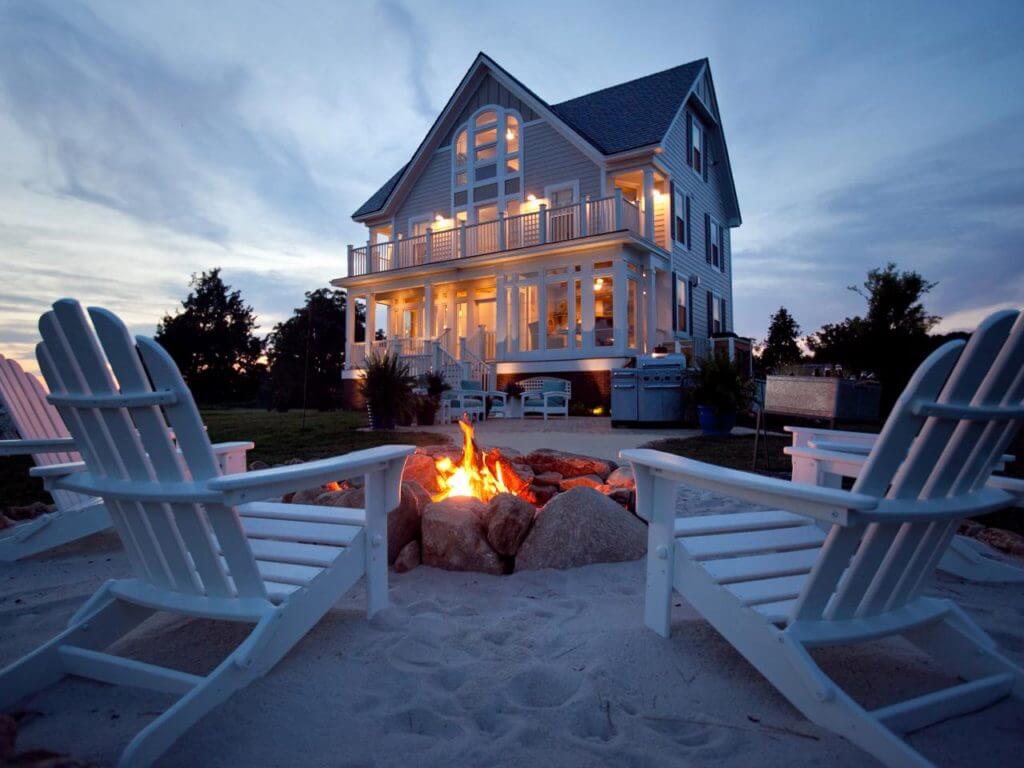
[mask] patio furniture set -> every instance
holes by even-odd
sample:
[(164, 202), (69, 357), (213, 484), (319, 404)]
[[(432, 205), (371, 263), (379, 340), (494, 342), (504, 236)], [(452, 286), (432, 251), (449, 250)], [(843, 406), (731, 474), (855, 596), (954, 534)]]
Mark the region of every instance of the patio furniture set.
[[(534, 377), (517, 382), (523, 391), (516, 408), (515, 398), (501, 390), (485, 390), (478, 381), (462, 380), (458, 388), (446, 390), (441, 397), (440, 422), (446, 424), (466, 414), (473, 420), (482, 420), (486, 418), (512, 418), (516, 409), (520, 418), (525, 419), (527, 415), (541, 415), (545, 421), (549, 415), (560, 415), (568, 419), (571, 394), (571, 382), (561, 379), (545, 377)], [(488, 410), (487, 405), (488, 399), (492, 400)]]
[[(674, 589), (810, 720), (843, 736), (889, 766), (931, 766), (900, 734), (964, 713), (977, 711), (1006, 696), (1024, 698), (1024, 672), (999, 652), (994, 640), (955, 604), (924, 593), (930, 576), (951, 546), (961, 519), (1017, 505), (1021, 488), (992, 474), (1024, 418), (1024, 314), (1003, 310), (985, 320), (967, 342), (949, 341), (922, 363), (876, 439), (817, 435), (792, 449), (844, 455), (846, 467), (785, 480), (718, 467), (648, 449), (622, 451), (635, 472), (638, 514), (649, 522), (644, 622), (663, 637), (670, 633)], [(71, 675), (177, 694), (182, 697), (136, 736), (122, 755), (122, 765), (149, 765), (210, 710), (271, 669), (364, 574), (369, 616), (387, 606), (387, 511), (397, 507), (408, 446), (385, 446), (293, 466), (246, 472), (239, 459), (248, 443), (220, 449), (210, 443), (191, 395), (172, 358), (149, 337), (131, 337), (121, 320), (103, 309), (84, 311), (76, 301), (60, 300), (43, 318), (37, 355), (50, 395), (7, 362), (1, 382), (8, 409), (13, 385), (20, 448), (37, 456), (32, 475), (43, 479), (60, 508), (44, 530), (21, 541), (24, 553), (40, 552), (33, 539), (51, 546), (112, 524), (131, 562), (133, 576), (107, 582), (74, 614), (65, 632), (0, 672), (0, 708)], [(864, 709), (822, 671), (808, 652), (816, 647), (861, 643), (901, 634), (965, 682), (875, 710)], [(191, 674), (109, 654), (103, 650), (157, 611), (255, 625), (251, 634), (208, 676)], [(278, 504), (282, 493), (355, 476), (365, 476), (365, 510)], [(777, 510), (676, 517), (676, 495), (685, 484)], [(560, 409), (569, 397), (542, 383), (524, 392), (524, 403)], [(450, 397), (461, 406), (494, 394), (462, 388)], [(849, 491), (826, 479), (838, 474), (857, 478)], [(991, 569), (978, 567), (979, 577), (992, 579)]]

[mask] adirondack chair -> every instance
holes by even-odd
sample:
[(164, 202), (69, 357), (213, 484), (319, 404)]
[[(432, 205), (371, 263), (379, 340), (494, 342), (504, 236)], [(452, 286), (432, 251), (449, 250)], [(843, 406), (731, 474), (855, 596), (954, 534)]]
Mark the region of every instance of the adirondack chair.
[[(24, 371), (15, 360), (0, 355), (0, 403), (6, 410), (21, 439), (0, 441), (0, 456), (32, 455), (37, 467), (80, 461), (73, 441), (56, 409), (46, 401), (46, 392), (36, 377)], [(10, 562), (25, 558), (109, 528), (111, 524), (109, 513), (100, 498), (55, 488), (50, 492), (57, 510), (0, 532), (0, 562)], [(229, 474), (246, 470), (246, 451), (253, 447), (252, 442), (233, 442), (214, 445), (214, 451), (223, 473)]]
[[(874, 434), (799, 426), (787, 426), (783, 429), (793, 435), (793, 444), (784, 448), (784, 452), (791, 457), (793, 467), (792, 478), (795, 482), (840, 487), (842, 479), (858, 477), (877, 438)], [(981, 541), (957, 534), (939, 562), (938, 569), (966, 580), (983, 583), (1024, 583), (1024, 568), (998, 559), (994, 551)], [(1024, 479), (992, 475), (988, 484), (1015, 493), (1018, 506), (1024, 506)], [(1005, 455), (994, 467), (994, 471), (1002, 470), (1005, 461), (1012, 461), (1014, 457)]]
[[(1024, 315), (1005, 310), (986, 319), (967, 342), (951, 341), (936, 351), (918, 368), (889, 417), (852, 490), (813, 486), (712, 466), (652, 450), (625, 450), (620, 455), (632, 464), (636, 477), (638, 512), (649, 520), (645, 624), (667, 638), (673, 586), (808, 719), (841, 735), (890, 766), (927, 766), (932, 764), (898, 735), (986, 706), (1008, 695), (1024, 699), (1024, 672), (999, 653), (993, 640), (951, 601), (927, 597), (922, 592), (962, 519), (1013, 505), (1014, 495), (988, 484), (989, 475), (1024, 418)], [(874, 710), (864, 709), (817, 666), (807, 649), (869, 641), (901, 634), (967, 682)], [(782, 510), (675, 518), (676, 493), (682, 483)], [(826, 533), (813, 520), (828, 524)]]
[[(189, 391), (171, 357), (154, 340), (140, 336), (133, 342), (121, 320), (103, 309), (89, 309), (92, 327), (78, 302), (64, 299), (39, 320), (43, 341), (37, 348), (39, 363), (57, 409), (84, 457), (84, 465), (49, 465), (31, 470), (52, 488), (103, 497), (135, 575), (106, 583), (74, 614), (65, 632), (0, 672), (0, 708), (9, 707), (26, 695), (72, 675), (182, 695), (180, 699), (133, 738), (121, 757), (121, 766), (149, 765), (206, 713), (255, 679), (267, 673), (365, 573), (369, 615), (387, 605), (386, 514), (398, 504), (402, 470), (413, 446), (384, 446), (303, 464), (223, 476)], [(104, 649), (159, 610), (185, 616), (255, 624), (252, 633), (208, 675), (200, 676), (103, 653)], [(288, 491), (363, 475), (366, 495), (366, 510), (289, 505), (266, 501)], [(173, 428), (178, 448), (170, 439), (168, 428)]]

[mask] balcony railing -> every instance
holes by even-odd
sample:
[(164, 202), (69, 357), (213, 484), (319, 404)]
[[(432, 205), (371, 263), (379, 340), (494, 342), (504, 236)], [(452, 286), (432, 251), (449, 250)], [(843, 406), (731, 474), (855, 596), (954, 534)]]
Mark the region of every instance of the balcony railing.
[(426, 234), (359, 247), (348, 246), (348, 275), (356, 276), (488, 254), (626, 230), (642, 236), (643, 217), (637, 204), (623, 198), (619, 190), (615, 195), (554, 208), (541, 205), (537, 211), (509, 217), (500, 216), (497, 220), (454, 228), (428, 230)]

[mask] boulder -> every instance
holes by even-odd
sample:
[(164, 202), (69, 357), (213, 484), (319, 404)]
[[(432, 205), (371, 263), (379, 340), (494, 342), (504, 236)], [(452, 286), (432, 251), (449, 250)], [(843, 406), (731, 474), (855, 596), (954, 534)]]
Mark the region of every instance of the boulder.
[(263, 461), (259, 460), (255, 460), (250, 462), (248, 467), (249, 471), (257, 471), (261, 470), (268, 469), (270, 465)]
[(542, 507), (554, 496), (558, 493), (557, 487), (549, 485), (540, 485), (533, 484), (520, 491), (519, 495), (535, 507)]
[(340, 484), (332, 482), (319, 487), (302, 490), (295, 492), (287, 499), (287, 503), (298, 504), (316, 504), (319, 497), (326, 493), (341, 491)]
[(440, 489), (437, 483), (437, 472), (434, 458), (425, 454), (415, 453), (407, 457), (403, 473), (403, 480), (415, 482), (430, 493), (437, 493)]
[(414, 540), (409, 542), (402, 548), (394, 562), (394, 570), (398, 573), (406, 573), (421, 564), (421, 546), (419, 541)]
[(577, 487), (558, 495), (540, 510), (529, 533), (517, 553), (515, 567), (516, 571), (549, 568), (563, 569), (604, 562), (616, 562), (639, 559), (646, 554), (647, 535), (645, 525), (614, 501), (591, 488)]
[(500, 555), (514, 556), (525, 538), (532, 523), (536, 510), (530, 503), (511, 493), (503, 493), (493, 497), (489, 503), (489, 518), (487, 522), (487, 540)]
[(0, 530), (2, 530), (15, 524), (8, 518), (4, 514), (0, 513)]
[(559, 486), (560, 490), (566, 491), (572, 488), (582, 486), (596, 488), (603, 485), (602, 478), (596, 475), (589, 474), (576, 477), (566, 478), (560, 481)]
[(0, 765), (3, 765), (15, 755), (15, 748), (18, 726), (17, 721), (11, 716), (7, 714), (0, 714)]
[(528, 465), (505, 455), (505, 449), (495, 450), (485, 454), (485, 463), (493, 474), (497, 477), (499, 468), (502, 480), (511, 493), (519, 493), (533, 482), (534, 476), (532, 468)]
[[(399, 506), (388, 513), (387, 528), (388, 562), (392, 565), (396, 560), (400, 551), (410, 542), (420, 538), (420, 522), (423, 509), (431, 502), (430, 496), (417, 483), (403, 482)], [(321, 494), (315, 501), (316, 505), (365, 509), (365, 493), (363, 487), (344, 490), (334, 491)]]
[(5, 513), (8, 518), (13, 521), (19, 521), (32, 520), (53, 510), (46, 504), (41, 502), (32, 502), (31, 504), (20, 506), (14, 506), (7, 508)]
[(538, 449), (527, 455), (526, 461), (532, 468), (538, 474), (550, 471), (559, 473), (564, 477), (576, 477), (589, 474), (599, 475), (604, 480), (618, 466), (615, 462), (596, 458), (549, 449)]
[(303, 464), (304, 460), (297, 458), (293, 458), (283, 462), (282, 466), (289, 466)]
[(541, 485), (558, 486), (563, 479), (563, 475), (557, 472), (549, 471), (545, 471), (535, 475), (533, 483), (537, 485)]
[(487, 541), (484, 520), (487, 516), (487, 505), (476, 499), (468, 497), (453, 497), (427, 505), (422, 517), (422, 561), (424, 565), (458, 571), (478, 571), (494, 574), (505, 573), (505, 564)]
[(1024, 557), (1024, 536), (1004, 529), (987, 527), (975, 534), (977, 539), (998, 550), (1017, 556)]
[(626, 488), (631, 489), (635, 488), (635, 479), (633, 473), (632, 468), (628, 466), (620, 466), (613, 471), (607, 478), (605, 482), (609, 485), (616, 488)]
[(631, 512), (635, 512), (635, 491), (628, 488), (612, 488), (608, 486), (609, 490), (603, 491), (607, 497), (619, 504), (625, 509)]

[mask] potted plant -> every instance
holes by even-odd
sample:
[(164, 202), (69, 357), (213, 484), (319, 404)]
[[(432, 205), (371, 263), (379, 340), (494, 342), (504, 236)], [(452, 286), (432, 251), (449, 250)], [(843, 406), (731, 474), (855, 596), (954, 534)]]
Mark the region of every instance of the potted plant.
[(385, 353), (374, 353), (366, 358), (363, 377), (359, 384), (359, 392), (366, 401), (372, 429), (393, 429), (397, 420), (403, 419), (410, 409), (413, 379), (409, 374), (408, 366), (396, 355)]
[(419, 425), (433, 425), (443, 392), (450, 388), (446, 381), (439, 373), (431, 372), (422, 377), (421, 384), (425, 394), (418, 396), (416, 400), (416, 420)]
[(737, 413), (746, 411), (749, 407), (752, 394), (752, 381), (744, 376), (738, 365), (733, 362), (722, 352), (717, 352), (703, 359), (696, 374), (694, 386), (690, 394), (697, 406), (700, 427), (705, 435), (725, 435), (730, 433), (735, 425)]

